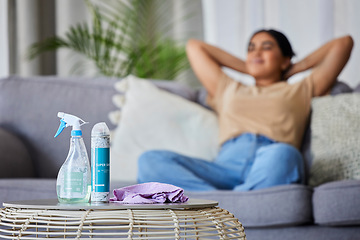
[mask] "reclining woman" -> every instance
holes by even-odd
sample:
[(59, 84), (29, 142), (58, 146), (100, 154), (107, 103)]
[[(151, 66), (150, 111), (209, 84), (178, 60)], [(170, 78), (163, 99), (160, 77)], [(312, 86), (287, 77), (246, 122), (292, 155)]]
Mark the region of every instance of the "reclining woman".
[[(299, 62), (292, 64), (291, 59), (294, 55), (291, 45), (285, 35), (275, 30), (260, 30), (252, 36), (248, 45), (246, 62), (216, 47), (198, 40), (189, 40), (186, 48), (189, 60), (196, 75), (208, 92), (208, 102), (218, 115), (220, 150), (216, 159), (212, 162), (181, 155), (173, 152), (159, 150), (149, 151), (142, 154), (139, 159), (138, 182), (147, 182), (154, 181), (176, 185), (190, 191), (202, 191), (219, 189), (245, 191), (265, 188), (282, 184), (300, 183), (304, 182), (304, 163), (299, 150), (310, 112), (312, 98), (327, 94), (350, 57), (353, 45), (353, 39), (348, 35), (328, 42)], [(227, 76), (222, 70), (224, 66), (252, 76), (255, 80), (255, 86), (247, 86)], [(312, 68), (311, 74), (300, 81), (291, 85), (286, 81), (290, 76)]]

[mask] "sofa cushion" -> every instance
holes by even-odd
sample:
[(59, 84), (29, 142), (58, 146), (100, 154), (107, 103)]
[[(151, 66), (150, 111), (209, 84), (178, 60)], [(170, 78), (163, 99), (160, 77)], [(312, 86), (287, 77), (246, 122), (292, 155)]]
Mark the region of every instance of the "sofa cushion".
[(256, 190), (247, 192), (225, 191), (199, 192), (187, 192), (184, 194), (192, 198), (208, 199), (218, 201), (220, 207), (225, 209), (234, 214), (246, 228), (251, 227), (291, 226), (312, 222), (312, 207), (311, 203), (312, 189), (309, 187), (304, 185), (292, 184), (273, 187), (266, 189)]
[[(158, 149), (173, 151), (181, 154), (211, 161), (215, 158), (218, 151), (218, 131), (217, 118), (215, 113), (195, 103), (160, 89), (147, 80), (130, 75), (124, 79), (115, 84), (115, 88), (122, 94), (114, 96), (114, 104), (121, 109), (110, 114), (120, 116), (114, 119), (114, 124), (118, 123), (118, 126), (113, 133), (111, 147), (112, 147), (111, 156), (112, 167), (111, 176), (111, 180), (136, 181), (139, 156), (146, 151)], [(125, 91), (125, 97), (122, 95)]]
[(42, 199), (52, 199), (57, 198), (56, 193), (56, 179), (43, 179), (27, 178), (25, 179), (0, 179), (0, 203), (11, 201), (29, 200)]
[(314, 225), (303, 225), (305, 226), (288, 227), (256, 228), (245, 228), (246, 236), (248, 240), (309, 240), (359, 240), (360, 233), (360, 229), (358, 226), (336, 227), (330, 227)]
[(34, 177), (34, 170), (32, 161), (29, 153), (23, 142), (16, 136), (8, 131), (0, 127), (0, 165), (1, 163), (0, 172), (0, 178), (15, 178)]
[(353, 89), (347, 84), (345, 82), (337, 81), (333, 86), (330, 92), (330, 95), (334, 95), (346, 93), (350, 93), (354, 91), (354, 89)]
[(312, 102), (313, 109), (311, 126), (312, 132), (311, 149), (313, 156), (313, 160), (310, 172), (309, 185), (316, 186), (326, 182), (348, 179), (360, 179), (360, 152), (357, 150), (360, 143), (360, 135), (356, 134), (360, 127), (360, 93), (349, 93), (334, 96), (330, 96), (315, 98)]
[(352, 225), (356, 225), (360, 224), (360, 180), (346, 180), (342, 181), (338, 181), (327, 183), (315, 188), (313, 196), (313, 209), (314, 219), (315, 223), (323, 225), (337, 226)]
[[(311, 137), (312, 137), (310, 125), (311, 115), (309, 121), (309, 122), (304, 134), (301, 150), (305, 163), (305, 175), (306, 179), (305, 183), (307, 184), (310, 170), (312, 163), (311, 142)], [(354, 91), (353, 90), (350, 86), (343, 82), (339, 81), (337, 81), (332, 88), (330, 92), (330, 95), (334, 96), (335, 95), (346, 93), (350, 93)]]

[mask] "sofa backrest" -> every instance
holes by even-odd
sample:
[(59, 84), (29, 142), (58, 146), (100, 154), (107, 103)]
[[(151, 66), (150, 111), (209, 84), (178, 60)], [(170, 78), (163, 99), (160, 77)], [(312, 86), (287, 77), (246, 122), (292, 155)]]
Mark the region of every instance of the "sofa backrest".
[[(103, 121), (107, 123), (110, 129), (115, 129), (114, 125), (109, 121), (108, 114), (117, 109), (112, 102), (113, 95), (117, 93), (114, 88), (115, 82), (121, 79), (103, 77), (97, 78), (69, 77), (64, 78), (55, 76), (51, 77), (36, 77), (26, 78), (15, 76), (0, 79), (0, 126), (16, 134), (27, 145), (38, 177), (49, 178), (56, 177), (59, 169), (66, 158), (69, 149), (70, 129), (66, 129), (54, 140), (54, 136), (60, 123), (56, 113), (60, 111), (76, 115), (90, 123), (82, 127), (84, 139), (90, 158), (90, 132), (94, 124)], [(164, 81), (152, 81), (159, 87), (207, 107), (205, 102), (206, 92), (203, 88), (197, 91), (177, 83)], [(311, 132), (308, 128), (303, 141), (302, 152), (305, 159), (307, 174), (311, 165), (311, 153), (310, 148)], [(353, 91), (349, 86), (341, 82), (337, 82), (330, 93), (334, 95)]]
[(95, 123), (105, 121), (111, 129), (115, 127), (109, 122), (108, 113), (116, 109), (111, 100), (115, 92), (113, 85), (119, 79), (111, 78), (84, 78), (38, 77), (25, 78), (13, 76), (6, 78), (0, 79), (0, 127), (4, 128), (14, 133), (23, 140), (28, 147), (35, 169), (36, 176), (46, 178), (52, 178), (56, 177), (59, 169), (67, 156), (71, 129), (67, 127), (56, 139), (54, 136), (60, 123), (56, 113), (60, 111), (73, 114), (90, 123), (82, 126), (84, 139), (89, 155), (90, 149), (90, 133), (92, 128)]
[[(103, 77), (95, 78), (73, 77), (59, 77), (55, 76), (47, 77), (40, 76), (32, 77), (25, 77), (11, 76), (11, 77), (0, 79), (0, 127), (6, 129), (15, 134), (25, 143), (31, 156), (37, 177), (48, 178), (55, 178), (61, 166), (66, 158), (69, 148), (70, 136), (71, 128), (66, 128), (56, 139), (54, 136), (59, 126), (60, 122), (56, 114), (60, 111), (78, 116), (89, 123), (82, 127), (85, 144), (90, 158), (90, 144), (91, 130), (94, 124), (105, 121), (111, 130), (116, 127), (109, 121), (108, 114), (117, 109), (112, 100), (113, 94), (120, 94), (114, 90), (114, 84), (122, 79)], [(192, 101), (197, 101), (197, 91), (186, 86), (172, 81), (152, 80), (153, 83), (160, 88), (178, 95)]]

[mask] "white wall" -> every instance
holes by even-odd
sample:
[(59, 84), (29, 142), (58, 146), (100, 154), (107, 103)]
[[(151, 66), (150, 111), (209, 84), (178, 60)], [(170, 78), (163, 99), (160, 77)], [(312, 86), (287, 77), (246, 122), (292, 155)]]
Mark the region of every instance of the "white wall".
[[(85, 1), (79, 0), (56, 0), (56, 35), (59, 36), (64, 37), (66, 32), (68, 31), (71, 26), (84, 22), (89, 21), (90, 17), (86, 6)], [(89, 71), (89, 68), (84, 68), (84, 66), (87, 62), (85, 58), (79, 54), (75, 53), (68, 49), (63, 49), (57, 50), (56, 60), (57, 58), (57, 75), (61, 76), (78, 75), (82, 75), (89, 76), (93, 75), (95, 71)]]
[[(359, 29), (360, 17), (360, 1), (356, 0), (303, 0), (299, 1), (277, 0), (265, 1), (267, 0), (229, 0), (225, 1), (215, 0), (203, 0), (205, 35), (205, 40), (222, 48), (242, 58), (246, 58), (246, 45), (252, 33), (261, 28), (274, 28), (283, 32), (289, 39), (297, 55), (294, 61), (301, 59), (332, 38), (341, 36), (347, 34), (351, 34), (355, 41), (355, 45), (351, 59), (341, 74), (339, 78), (353, 87), (360, 84), (360, 76), (358, 71), (358, 67), (360, 63), (360, 53), (358, 45), (360, 42), (360, 33)], [(253, 83), (252, 79), (246, 78), (242, 75), (229, 71), (230, 75), (245, 82)], [(304, 74), (293, 77), (295, 81), (303, 77)]]
[(29, 45), (39, 40), (38, 38), (40, 30), (39, 19), (39, 11), (36, 0), (28, 0), (19, 2), (19, 0), (16, 3), (17, 10), (16, 15), (16, 49), (16, 74), (23, 76), (27, 76), (38, 75), (41, 67), (40, 58), (36, 58), (31, 61), (26, 59), (26, 55)]
[(5, 77), (9, 75), (9, 54), (8, 35), (8, 16), (7, 12), (8, 6), (8, 0), (0, 0), (0, 78)]

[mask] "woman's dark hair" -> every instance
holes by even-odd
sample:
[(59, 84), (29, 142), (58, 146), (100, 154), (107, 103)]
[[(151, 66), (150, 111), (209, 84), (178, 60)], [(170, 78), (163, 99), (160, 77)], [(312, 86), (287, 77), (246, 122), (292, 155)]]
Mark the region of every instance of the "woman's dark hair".
[(270, 34), (276, 41), (278, 45), (281, 50), (282, 54), (284, 57), (288, 57), (291, 59), (295, 54), (287, 37), (282, 33), (273, 29), (261, 29), (253, 34), (251, 38), (252, 39), (256, 34), (264, 32)]

